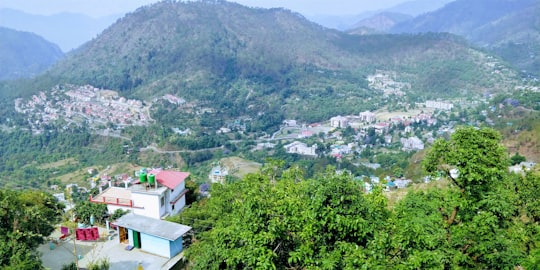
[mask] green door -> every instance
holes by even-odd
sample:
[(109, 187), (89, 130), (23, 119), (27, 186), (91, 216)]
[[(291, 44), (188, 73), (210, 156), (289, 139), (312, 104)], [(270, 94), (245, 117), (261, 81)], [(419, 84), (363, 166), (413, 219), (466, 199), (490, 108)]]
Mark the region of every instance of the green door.
[(140, 232), (134, 231), (133, 229), (132, 233), (133, 231), (133, 240), (134, 246), (135, 248), (139, 248), (141, 247), (140, 238)]

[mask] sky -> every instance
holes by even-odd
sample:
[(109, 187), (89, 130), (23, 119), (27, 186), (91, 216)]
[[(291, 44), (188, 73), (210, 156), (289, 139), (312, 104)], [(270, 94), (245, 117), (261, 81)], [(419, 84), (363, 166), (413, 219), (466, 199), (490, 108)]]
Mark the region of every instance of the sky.
[[(100, 17), (112, 15), (122, 14), (133, 11), (141, 6), (157, 2), (157, 0), (0, 0), (0, 8), (10, 8), (34, 14), (49, 15), (65, 12), (85, 14), (92, 17)], [(262, 7), (266, 8), (275, 7), (283, 7), (305, 15), (349, 15), (391, 7), (407, 0), (234, 0), (233, 2), (252, 7)]]

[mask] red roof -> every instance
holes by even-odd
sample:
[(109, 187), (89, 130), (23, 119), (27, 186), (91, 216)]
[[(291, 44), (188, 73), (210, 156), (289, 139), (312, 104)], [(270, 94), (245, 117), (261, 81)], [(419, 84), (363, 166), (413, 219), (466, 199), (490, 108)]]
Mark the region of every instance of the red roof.
[(158, 183), (169, 188), (170, 189), (174, 189), (188, 178), (190, 174), (189, 172), (166, 171), (159, 171), (155, 172), (155, 170), (153, 170), (148, 173), (152, 173), (156, 175), (156, 179)]

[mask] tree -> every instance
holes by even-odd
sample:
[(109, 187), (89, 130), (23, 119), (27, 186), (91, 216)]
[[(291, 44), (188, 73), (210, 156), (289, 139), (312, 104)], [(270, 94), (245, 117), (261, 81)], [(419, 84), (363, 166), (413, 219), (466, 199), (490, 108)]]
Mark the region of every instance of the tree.
[(424, 167), (428, 173), (434, 173), (441, 172), (452, 181), (452, 183), (466, 194), (468, 198), (480, 199), (490, 188), (502, 182), (506, 175), (508, 164), (506, 150), (498, 143), (501, 139), (500, 135), (495, 131), (487, 128), (477, 129), (470, 127), (464, 127), (456, 130), (449, 141), (440, 139), (436, 141), (424, 160)]
[[(432, 194), (436, 191), (429, 191), (425, 196), (418, 196), (414, 203), (420, 207), (426, 207), (433, 214), (431, 220), (445, 230), (443, 241), (439, 245), (444, 251), (438, 254), (445, 268), (451, 267), (482, 268), (511, 268), (517, 265), (522, 257), (522, 252), (519, 245), (519, 236), (508, 230), (513, 225), (513, 217), (517, 216), (517, 208), (515, 204), (518, 196), (508, 188), (512, 186), (507, 170), (508, 159), (504, 148), (499, 144), (500, 135), (492, 129), (477, 129), (470, 127), (458, 128), (449, 141), (437, 140), (424, 159), (424, 166), (427, 171), (433, 174), (442, 172), (452, 183), (451, 187), (434, 200)], [(413, 212), (415, 208), (405, 208), (404, 212)], [(420, 248), (417, 252), (426, 252), (426, 248)], [(404, 204), (410, 200), (404, 200)]]
[(0, 268), (5, 269), (42, 269), (41, 262), (36, 252), (37, 245), (44, 243), (44, 237), (48, 236), (54, 230), (54, 226), (59, 220), (63, 211), (63, 205), (59, 203), (52, 195), (36, 191), (14, 191), (1, 189), (0, 195)]
[(90, 220), (93, 215), (96, 223), (104, 223), (105, 219), (108, 215), (107, 208), (106, 204), (102, 204), (94, 203), (87, 201), (81, 201), (76, 204), (74, 208), (74, 213), (75, 211), (76, 216), (79, 220), (79, 222), (86, 224), (90, 224)]
[(386, 201), (380, 190), (370, 195), (364, 195), (359, 184), (353, 181), (350, 175), (335, 175), (333, 167), (314, 179), (304, 179), (300, 170), (294, 167), (282, 172), (280, 177), (258, 174), (249, 176), (240, 181), (226, 185), (218, 185), (212, 188), (213, 192), (209, 199), (195, 204), (180, 215), (178, 220), (194, 227), (196, 240), (185, 253), (194, 269), (221, 268), (312, 268), (333, 269), (385, 265), (376, 257), (381, 255), (372, 251), (378, 250), (382, 252), (381, 243), (384, 239), (384, 228), (389, 215), (386, 205)]
[(521, 163), (522, 162), (526, 161), (526, 157), (522, 156), (518, 153), (516, 151), (515, 155), (514, 155), (510, 158), (511, 164), (512, 165), (516, 165)]
[(310, 179), (305, 179), (300, 168), (293, 166), (284, 171), (279, 161), (269, 162), (266, 170), (230, 184), (213, 186), (211, 196), (194, 204), (172, 220), (192, 226), (192, 243), (186, 251), (189, 266), (194, 269), (218, 268), (367, 269), (510, 269), (520, 266), (536, 269), (539, 265), (540, 243), (539, 207), (540, 177), (532, 172), (524, 177), (507, 172), (508, 156), (499, 143), (500, 136), (492, 129), (458, 128), (448, 141), (439, 140), (429, 149), (423, 164), (428, 172), (445, 176), (446, 186), (419, 191), (411, 191), (390, 209), (380, 187), (374, 187), (372, 194), (364, 194), (361, 186), (345, 173), (337, 175), (333, 167)]

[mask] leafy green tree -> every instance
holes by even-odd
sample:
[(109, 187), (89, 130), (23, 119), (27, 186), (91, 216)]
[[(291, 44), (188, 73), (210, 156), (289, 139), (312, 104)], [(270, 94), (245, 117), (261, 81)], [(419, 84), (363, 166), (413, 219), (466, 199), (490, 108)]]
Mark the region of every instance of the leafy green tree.
[(507, 166), (508, 164), (506, 151), (500, 144), (501, 137), (496, 131), (487, 128), (477, 129), (470, 127), (464, 127), (456, 130), (449, 141), (440, 139), (436, 141), (424, 160), (424, 166), (427, 172), (432, 173), (443, 172), (445, 176), (449, 178), (455, 186), (461, 190), (467, 198), (478, 200), (489, 190), (501, 183), (504, 179), (507, 173)]
[(384, 255), (384, 244), (386, 237), (384, 231), (389, 214), (386, 208), (386, 201), (380, 190), (369, 195), (364, 195), (359, 184), (353, 181), (350, 175), (335, 175), (333, 168), (312, 179), (304, 179), (300, 170), (294, 167), (282, 172), (280, 177), (262, 174), (250, 175), (240, 181), (226, 185), (216, 185), (212, 187), (212, 195), (209, 199), (195, 204), (180, 215), (176, 220), (194, 227), (196, 240), (189, 248), (186, 254), (193, 269), (222, 268), (317, 268), (326, 269), (357, 268), (363, 266), (380, 266), (385, 264), (376, 257)]
[(90, 224), (90, 220), (92, 216), (94, 216), (95, 222), (103, 224), (105, 221), (105, 219), (108, 215), (107, 208), (108, 207), (104, 204), (93, 203), (88, 201), (81, 201), (75, 205), (74, 210), (75, 213), (80, 222), (87, 224)]
[(517, 153), (510, 158), (511, 164), (512, 165), (516, 165), (521, 163), (522, 162), (526, 161), (526, 157), (522, 156), (518, 153)]
[(54, 230), (54, 226), (60, 219), (63, 209), (63, 205), (59, 203), (52, 195), (36, 191), (15, 191), (1, 189), (0, 195), (0, 268), (5, 269), (42, 269), (41, 262), (36, 252), (37, 245), (44, 243), (44, 237), (48, 236)]
[[(421, 196), (410, 194), (418, 197), (415, 201), (416, 206), (426, 208), (426, 213), (430, 213), (430, 219), (438, 229), (436, 238), (443, 243), (438, 244), (442, 253), (436, 253), (442, 263), (441, 268), (455, 267), (476, 268), (511, 268), (517, 265), (524, 255), (518, 242), (519, 234), (515, 234), (509, 230), (513, 223), (513, 217), (517, 216), (517, 208), (515, 204), (517, 197), (515, 193), (508, 189), (511, 184), (507, 170), (508, 161), (505, 149), (499, 144), (500, 135), (492, 129), (477, 129), (470, 127), (458, 128), (448, 141), (440, 140), (436, 141), (424, 160), (424, 166), (429, 173), (443, 173), (452, 183), (451, 187), (433, 201), (431, 194), (435, 191), (428, 191), (427, 195)], [(403, 208), (409, 216), (417, 209), (413, 208)], [(417, 241), (408, 243), (407, 248), (415, 245)], [(424, 248), (420, 248), (418, 252), (429, 252)], [(446, 231), (442, 235), (439, 226)], [(411, 198), (402, 201), (407, 204)], [(412, 258), (406, 255), (406, 261)], [(426, 226), (433, 226), (432, 222)]]

